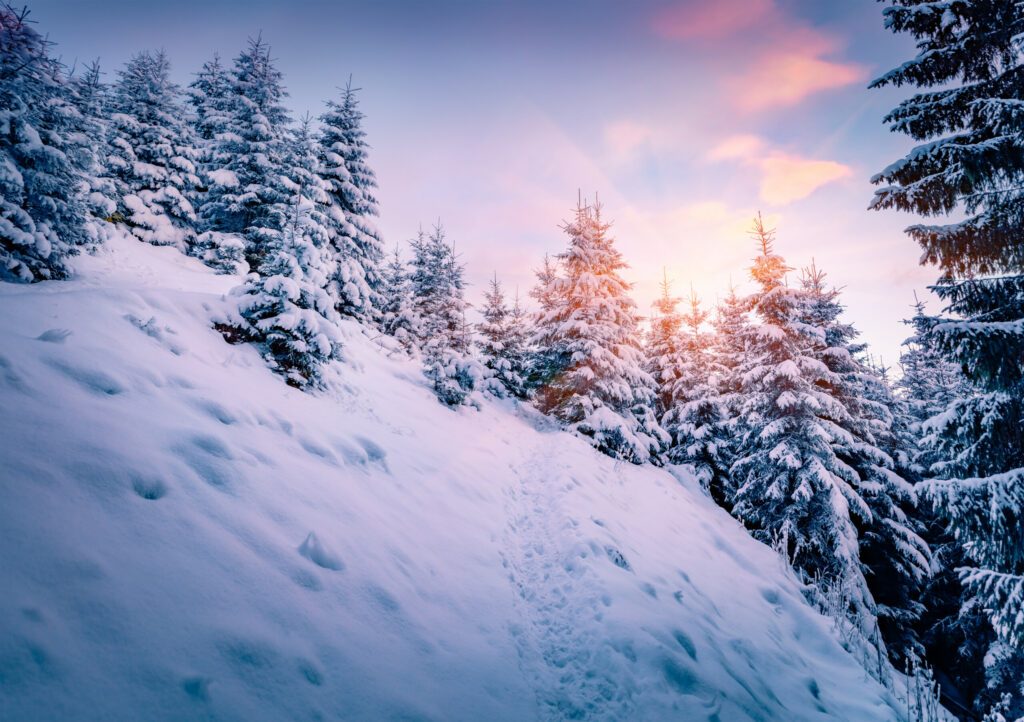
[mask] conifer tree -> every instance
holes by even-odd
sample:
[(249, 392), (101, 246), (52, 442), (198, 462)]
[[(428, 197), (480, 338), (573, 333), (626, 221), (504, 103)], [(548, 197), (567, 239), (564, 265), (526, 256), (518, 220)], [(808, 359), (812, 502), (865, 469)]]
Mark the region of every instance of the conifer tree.
[(900, 473), (906, 470), (894, 457), (901, 452), (893, 410), (895, 403), (884, 381), (865, 359), (865, 345), (857, 341), (859, 333), (854, 326), (841, 320), (844, 308), (839, 300), (840, 290), (826, 285), (825, 274), (813, 264), (802, 272), (801, 285), (807, 297), (803, 321), (821, 330), (824, 343), (813, 348), (811, 354), (833, 374), (828, 388), (830, 394), (842, 403), (848, 413), (833, 420), (843, 431), (834, 444), (834, 451), (857, 475), (856, 489), (871, 512), (870, 517), (854, 519), (858, 529), (861, 560), (868, 586), (876, 603), (875, 612), (882, 635), (894, 660), (902, 665), (916, 658), (920, 650), (913, 626), (922, 613), (919, 596), (931, 569), (931, 550), (921, 536), (922, 528), (914, 519), (916, 496), (911, 482)]
[(200, 203), (198, 213), (203, 234), (200, 239), (200, 254), (209, 264), (227, 271), (236, 270), (241, 264), (241, 255), (250, 268), (258, 269), (269, 248), (279, 248), (280, 238), (288, 224), (293, 193), (283, 181), (289, 150), (289, 115), (282, 103), (287, 94), (266, 42), (257, 36), (236, 58), (230, 76), (230, 91), (227, 99), (222, 132), (217, 133), (206, 172), (207, 189)]
[(103, 84), (99, 61), (94, 61), (86, 65), (82, 74), (71, 78), (70, 87), (73, 102), (77, 110), (77, 120), (75, 131), (80, 137), (77, 147), (76, 164), (81, 171), (85, 203), (90, 215), (88, 224), (92, 231), (92, 240), (97, 243), (105, 240), (110, 229), (109, 219), (117, 212), (117, 192), (115, 184), (108, 171), (107, 154), (109, 127), (108, 117), (109, 95), (108, 88)]
[(413, 252), (411, 282), (416, 314), (421, 322), (419, 344), (423, 352), (424, 371), (440, 401), (450, 406), (458, 406), (468, 401), (473, 391), (479, 388), (484, 376), (483, 367), (469, 357), (470, 340), (465, 319), (468, 304), (464, 298), (464, 268), (455, 255), (454, 248), (447, 242), (443, 227), (438, 222), (430, 236), (421, 231), (411, 244)]
[(117, 194), (118, 212), (131, 233), (141, 240), (157, 245), (173, 245), (184, 251), (189, 250), (195, 239), (195, 212), (188, 198), (197, 184), (194, 140), (184, 118), (179, 87), (170, 81), (170, 63), (164, 51), (154, 53), (144, 52), (133, 57), (119, 73), (118, 81), (113, 90), (110, 151), (107, 161)]
[(681, 317), (683, 332), (678, 342), (676, 377), (670, 386), (670, 403), (662, 424), (672, 439), (668, 457), (673, 463), (691, 465), (698, 480), (716, 498), (723, 497), (728, 487), (728, 414), (717, 389), (720, 370), (717, 366), (711, 335), (704, 328), (710, 314), (702, 309), (696, 293), (692, 289), (688, 301), (689, 309)]
[(568, 249), (559, 256), (566, 273), (553, 284), (554, 307), (539, 319), (536, 337), (550, 346), (559, 365), (545, 370), (546, 382), (536, 393), (538, 408), (566, 424), (569, 429), (588, 439), (597, 449), (613, 457), (639, 464), (655, 460), (668, 437), (656, 421), (654, 408), (656, 391), (654, 380), (644, 370), (635, 304), (629, 296), (630, 286), (618, 273), (626, 266), (608, 233), (609, 225), (602, 220), (599, 205), (587, 206), (579, 203), (573, 220), (563, 227), (570, 238)]
[(836, 446), (852, 442), (845, 428), (850, 422), (845, 406), (829, 392), (840, 380), (814, 354), (825, 342), (823, 330), (806, 323), (808, 293), (786, 284), (786, 273), (791, 270), (773, 248), (774, 231), (766, 228), (758, 215), (753, 232), (759, 251), (750, 272), (759, 289), (747, 301), (761, 322), (747, 330), (746, 359), (741, 366), (741, 399), (739, 424), (743, 435), (730, 471), (734, 485), (733, 512), (756, 537), (783, 550), (796, 568), (826, 584), (844, 587), (850, 603), (859, 613), (872, 614), (874, 605), (860, 566), (856, 521), (869, 522), (872, 512), (856, 488), (860, 480), (856, 472), (836, 455)]
[(527, 382), (528, 393), (534, 393), (551, 381), (558, 372), (567, 365), (568, 359), (551, 334), (555, 327), (544, 322), (556, 309), (561, 302), (560, 294), (558, 261), (545, 254), (542, 266), (534, 271), (536, 282), (529, 295), (538, 303), (537, 310), (530, 316), (530, 330), (527, 344), (529, 356)]
[(393, 337), (407, 353), (416, 353), (418, 341), (422, 334), (420, 330), (421, 322), (415, 310), (415, 301), (407, 268), (401, 257), (400, 249), (396, 246), (389, 262), (385, 265), (382, 278), (382, 288), (381, 327), (383, 332)]
[(83, 175), (75, 160), (78, 152), (74, 131), (77, 119), (60, 65), (48, 55), (47, 42), (28, 24), (26, 11), (17, 12), (7, 5), (0, 5), (0, 279), (25, 282), (64, 278), (68, 275), (66, 260), (92, 239), (86, 224), (87, 210), (82, 198)]
[(238, 299), (237, 311), (227, 323), (245, 338), (260, 344), (268, 361), (292, 385), (299, 387), (322, 387), (322, 367), (340, 354), (341, 345), (340, 321), (327, 288), (333, 265), (325, 222), (326, 194), (316, 170), (317, 156), (308, 115), (294, 134), (288, 157), (288, 176), (284, 181), (295, 190), (291, 220), (280, 235), (275, 235), (262, 264), (233, 295)]
[(230, 123), (230, 105), (232, 89), (231, 76), (221, 62), (219, 54), (215, 53), (212, 59), (205, 62), (188, 89), (188, 99), (192, 109), (191, 123), (199, 148), (198, 158), (201, 170), (205, 172), (213, 160), (218, 136), (227, 131)]
[[(485, 302), (482, 310), (483, 320), (477, 327), (481, 337), (480, 352), (485, 366), (491, 374), (489, 387), (500, 396), (509, 395), (520, 398), (525, 395), (526, 363), (521, 309), (517, 312), (508, 307), (501, 285), (495, 274), (485, 295)], [(515, 307), (519, 309), (517, 297)]]
[[(683, 321), (678, 309), (679, 299), (671, 295), (671, 285), (663, 268), (663, 278), (659, 285), (662, 293), (653, 305), (655, 310), (646, 339), (645, 353), (646, 357), (645, 369), (657, 385), (656, 412), (664, 427), (664, 416), (673, 406), (673, 390), (680, 373), (680, 337)], [(666, 431), (671, 435), (671, 431), (665, 426)]]
[[(967, 217), (955, 223), (917, 223), (906, 231), (923, 248), (923, 262), (937, 266), (941, 274), (933, 289), (945, 304), (943, 316), (928, 319), (930, 341), (943, 357), (962, 369), (972, 387), (971, 395), (953, 402), (946, 411), (926, 424), (939, 459), (930, 469), (935, 478), (924, 485), (924, 493), (939, 509), (970, 559), (960, 571), (975, 605), (985, 609), (1001, 642), (988, 655), (1004, 649), (1016, 650), (1014, 666), (1024, 676), (1024, 509), (1024, 290), (1024, 247), (1019, 236), (1024, 223), (1024, 157), (1020, 118), (1022, 59), (1020, 40), (1024, 27), (1024, 4), (1011, 0), (934, 4), (898, 0), (884, 12), (888, 29), (915, 38), (920, 54), (874, 81), (874, 87), (912, 85), (922, 89), (885, 117), (892, 130), (909, 135), (921, 145), (872, 179), (882, 187), (876, 192), (873, 209), (895, 208), (930, 217), (961, 213)], [(981, 709), (998, 699), (1000, 688), (990, 676), (990, 686)], [(1016, 688), (1014, 706), (1024, 714), (1024, 692)]]
[(379, 314), (383, 257), (383, 245), (374, 220), (379, 213), (375, 195), (377, 186), (375, 174), (368, 164), (368, 146), (362, 126), (364, 117), (358, 106), (358, 100), (350, 79), (338, 101), (328, 100), (328, 110), (319, 117), (322, 125), (320, 140), (320, 171), (331, 201), (330, 222), (331, 243), (337, 258), (337, 268), (332, 287), (340, 314), (367, 320), (374, 320)]

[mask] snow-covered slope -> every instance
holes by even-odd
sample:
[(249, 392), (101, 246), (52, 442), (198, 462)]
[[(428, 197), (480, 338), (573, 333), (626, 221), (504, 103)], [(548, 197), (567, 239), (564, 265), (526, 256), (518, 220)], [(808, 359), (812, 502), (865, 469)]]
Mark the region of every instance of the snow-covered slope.
[(266, 369), (253, 347), (227, 345), (208, 322), (234, 278), (216, 276), (172, 250), (116, 238), (99, 256), (78, 259), (78, 280), (0, 288), (0, 720), (284, 720), (288, 719), (515, 720), (576, 718), (626, 720), (897, 720), (888, 697), (833, 640), (828, 622), (810, 609), (771, 551), (753, 541), (681, 474), (614, 463), (526, 410), (502, 402), (454, 412), (437, 404), (413, 362), (388, 358), (377, 344), (349, 325), (346, 362), (331, 370), (332, 392), (314, 397), (290, 388)]

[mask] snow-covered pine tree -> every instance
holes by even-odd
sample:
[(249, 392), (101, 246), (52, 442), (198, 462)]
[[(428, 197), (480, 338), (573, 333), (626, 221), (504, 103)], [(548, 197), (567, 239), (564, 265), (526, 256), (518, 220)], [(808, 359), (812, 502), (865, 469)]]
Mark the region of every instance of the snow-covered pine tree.
[(25, 282), (64, 278), (68, 275), (66, 260), (92, 239), (87, 224), (88, 211), (82, 197), (83, 175), (76, 163), (78, 152), (75, 137), (78, 114), (73, 106), (61, 67), (48, 53), (47, 42), (28, 24), (26, 11), (16, 11), (4, 3), (0, 8), (0, 279)]
[[(524, 347), (524, 330), (521, 310), (517, 315), (508, 307), (502, 287), (495, 273), (485, 294), (485, 302), (482, 309), (483, 321), (476, 326), (481, 339), (479, 343), (480, 352), (484, 365), (491, 373), (487, 387), (500, 396), (510, 396), (521, 398), (525, 396), (526, 355)], [(515, 304), (518, 309), (518, 297)]]
[(913, 329), (913, 334), (903, 342), (899, 363), (901, 374), (895, 385), (906, 404), (908, 411), (918, 426), (915, 430), (919, 436), (923, 435), (920, 425), (949, 407), (953, 402), (970, 394), (970, 387), (960, 367), (941, 354), (929, 339), (929, 329), (932, 324), (925, 312), (923, 303), (915, 298), (914, 315), (904, 322)]
[(400, 250), (397, 245), (383, 271), (381, 293), (383, 304), (381, 308), (381, 328), (384, 333), (393, 337), (407, 353), (415, 353), (418, 348), (418, 341), (421, 336), (420, 327), (421, 322), (415, 310), (415, 301), (407, 267), (402, 259)]
[[(945, 302), (945, 315), (930, 320), (929, 336), (938, 352), (961, 368), (975, 390), (928, 423), (940, 461), (931, 468), (936, 479), (925, 483), (924, 494), (939, 507), (971, 560), (960, 572), (976, 603), (987, 610), (1003, 647), (1017, 650), (1017, 670), (1024, 676), (1024, 538), (1024, 328), (1024, 191), (1024, 132), (1021, 123), (1024, 4), (1011, 0), (976, 2), (922, 3), (917, 0), (897, 0), (885, 10), (886, 26), (895, 33), (909, 33), (917, 42), (919, 55), (874, 81), (874, 87), (912, 85), (922, 89), (885, 117), (892, 130), (907, 134), (922, 144), (877, 175), (873, 209), (895, 208), (931, 217), (963, 212), (965, 220), (944, 224), (917, 224), (906, 232), (923, 247), (923, 262), (936, 265), (942, 274), (932, 290)], [(1015, 707), (1024, 715), (1024, 690), (1014, 689)], [(999, 688), (988, 691), (997, 699)]]
[(699, 482), (717, 498), (723, 496), (728, 486), (728, 412), (719, 393), (718, 387), (720, 371), (717, 366), (712, 337), (704, 328), (710, 314), (701, 308), (699, 298), (691, 287), (687, 311), (681, 315), (682, 333), (678, 340), (676, 376), (670, 387), (670, 403), (661, 423), (673, 439), (667, 456), (672, 463), (692, 466)]
[[(711, 350), (715, 372), (713, 376), (714, 388), (725, 416), (722, 429), (724, 443), (719, 446), (718, 453), (727, 471), (735, 460), (736, 442), (744, 435), (740, 425), (741, 388), (742, 384), (741, 368), (746, 358), (746, 344), (749, 338), (749, 308), (747, 299), (738, 295), (734, 284), (730, 283), (728, 294), (718, 301), (711, 323), (713, 329)], [(724, 508), (730, 511), (735, 492), (728, 470), (720, 479), (713, 479), (709, 490), (713, 499)]]
[(871, 614), (874, 606), (859, 560), (856, 521), (869, 521), (872, 513), (857, 490), (858, 474), (838, 457), (834, 447), (848, 441), (848, 414), (843, 404), (829, 392), (840, 380), (815, 355), (825, 344), (824, 331), (805, 322), (809, 295), (802, 289), (787, 286), (786, 275), (790, 269), (773, 248), (774, 231), (766, 228), (759, 215), (755, 220), (753, 234), (760, 250), (749, 273), (760, 288), (747, 301), (761, 322), (747, 329), (746, 358), (740, 368), (742, 374), (739, 428), (743, 431), (730, 472), (735, 488), (732, 511), (757, 538), (784, 551), (797, 569), (827, 585), (842, 585), (854, 610)]
[(320, 387), (322, 383), (322, 366), (339, 355), (341, 346), (340, 319), (327, 289), (333, 266), (333, 255), (330, 251), (325, 214), (327, 203), (325, 190), (316, 172), (317, 156), (308, 115), (294, 134), (289, 154), (287, 183), (295, 190), (291, 220), (279, 235), (272, 235), (267, 254), (257, 273), (250, 274), (245, 283), (231, 294), (237, 299), (237, 310), (227, 320), (227, 326), (247, 340), (259, 343), (272, 367), (285, 376), (289, 384), (299, 387)]
[(83, 184), (82, 192), (90, 215), (89, 224), (94, 242), (103, 242), (112, 227), (108, 221), (117, 210), (117, 192), (113, 179), (109, 176), (107, 168), (108, 108), (109, 103), (108, 90), (102, 81), (99, 60), (86, 64), (82, 73), (71, 78), (69, 86), (78, 115), (75, 131), (78, 135), (76, 165), (81, 169)]
[(545, 324), (544, 319), (548, 318), (561, 302), (558, 283), (559, 275), (558, 261), (545, 254), (542, 266), (534, 271), (536, 282), (529, 294), (537, 303), (537, 310), (530, 314), (529, 332), (527, 341), (528, 359), (527, 391), (531, 395), (549, 382), (559, 370), (565, 367), (568, 361), (562, 350), (558, 348), (551, 336), (554, 327)]
[(464, 299), (464, 267), (458, 260), (452, 247), (446, 239), (443, 228), (439, 222), (429, 236), (421, 230), (411, 244), (413, 255), (410, 278), (416, 315), (420, 320), (420, 334), (419, 345), (423, 352), (424, 371), (440, 401), (450, 406), (457, 406), (465, 403), (480, 385), (484, 376), (483, 366), (470, 357), (470, 340), (464, 317), (469, 304)]
[(267, 44), (260, 36), (250, 40), (247, 48), (235, 59), (230, 78), (231, 87), (226, 105), (223, 127), (216, 134), (205, 176), (206, 190), (198, 209), (201, 231), (199, 255), (211, 266), (230, 272), (241, 266), (241, 256), (250, 268), (258, 268), (269, 249), (278, 247), (278, 241), (289, 221), (289, 211), (293, 195), (282, 181), (289, 151), (289, 115), (282, 102), (287, 95)]
[(626, 265), (608, 232), (609, 225), (602, 220), (599, 205), (577, 205), (574, 219), (563, 226), (570, 239), (568, 249), (559, 256), (566, 275), (554, 281), (553, 308), (538, 320), (537, 340), (551, 349), (551, 359), (560, 365), (545, 369), (546, 384), (537, 390), (536, 399), (539, 409), (565, 423), (569, 429), (588, 439), (596, 448), (610, 456), (639, 464), (656, 460), (668, 437), (655, 419), (656, 387), (653, 379), (643, 369), (644, 360), (634, 301), (629, 297), (630, 285), (618, 274)]
[(894, 661), (903, 666), (917, 657), (921, 649), (916, 637), (914, 625), (923, 610), (918, 600), (924, 583), (930, 573), (931, 551), (921, 536), (922, 529), (912, 516), (916, 501), (913, 485), (901, 473), (903, 466), (895, 459), (900, 452), (893, 411), (895, 403), (886, 384), (866, 360), (866, 345), (857, 341), (859, 333), (854, 326), (840, 320), (845, 307), (839, 302), (840, 290), (826, 284), (826, 275), (813, 263), (801, 274), (801, 287), (808, 296), (802, 321), (822, 331), (824, 343), (813, 348), (810, 354), (832, 372), (827, 391), (844, 405), (847, 414), (831, 419), (844, 433), (837, 435), (833, 448), (839, 459), (855, 471), (858, 477), (856, 489), (871, 511), (870, 518), (855, 517), (859, 539), (861, 560), (867, 584), (876, 603), (875, 613), (882, 636)]
[(119, 218), (139, 240), (158, 245), (173, 245), (184, 251), (190, 250), (195, 240), (196, 215), (188, 197), (198, 183), (194, 161), (196, 151), (194, 139), (186, 122), (178, 86), (170, 81), (170, 63), (164, 51), (137, 53), (121, 70), (112, 94), (110, 123), (111, 141), (107, 162), (117, 193)]
[(667, 272), (663, 267), (663, 278), (659, 284), (661, 294), (652, 305), (655, 311), (650, 320), (650, 326), (645, 341), (645, 369), (655, 382), (657, 389), (655, 411), (664, 428), (671, 436), (671, 432), (664, 424), (664, 415), (673, 407), (673, 390), (680, 373), (680, 337), (683, 321), (678, 309), (680, 299), (671, 295), (671, 283), (667, 276)]
[(188, 88), (187, 95), (192, 110), (191, 123), (198, 147), (198, 162), (201, 171), (205, 171), (214, 159), (218, 136), (227, 131), (230, 125), (230, 108), (232, 88), (231, 76), (223, 65), (219, 55), (215, 53), (212, 59), (205, 62)]
[(320, 173), (324, 181), (331, 201), (330, 216), (331, 243), (337, 258), (337, 269), (331, 286), (340, 314), (366, 320), (375, 320), (379, 315), (382, 302), (380, 295), (384, 254), (382, 242), (375, 220), (379, 213), (375, 195), (377, 186), (375, 174), (368, 164), (368, 146), (362, 125), (364, 117), (358, 106), (357, 89), (352, 87), (350, 78), (338, 101), (328, 100), (326, 112), (320, 116)]

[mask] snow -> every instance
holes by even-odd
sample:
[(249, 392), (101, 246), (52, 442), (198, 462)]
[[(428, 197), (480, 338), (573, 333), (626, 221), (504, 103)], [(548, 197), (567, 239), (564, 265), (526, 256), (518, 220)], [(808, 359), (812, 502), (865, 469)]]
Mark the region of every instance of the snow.
[(613, 462), (525, 407), (503, 401), (452, 411), (438, 403), (415, 361), (389, 357), (353, 323), (345, 324), (344, 360), (329, 367), (327, 392), (301, 393), (270, 372), (254, 347), (228, 345), (209, 325), (239, 277), (219, 275), (172, 249), (115, 237), (100, 254), (75, 258), (76, 280), (25, 285), (0, 284), (0, 455), (0, 560), (0, 718), (41, 720), (322, 719), (520, 720), (574, 718), (620, 720), (899, 720), (894, 703), (834, 638), (829, 622), (810, 608), (772, 550), (755, 542), (684, 473)]

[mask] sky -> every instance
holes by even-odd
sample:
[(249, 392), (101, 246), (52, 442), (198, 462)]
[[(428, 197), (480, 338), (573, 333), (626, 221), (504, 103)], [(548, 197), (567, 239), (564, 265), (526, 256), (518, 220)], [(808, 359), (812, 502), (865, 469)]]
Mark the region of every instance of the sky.
[(567, 244), (560, 227), (579, 197), (599, 197), (628, 269), (639, 311), (649, 313), (664, 271), (681, 297), (693, 290), (710, 305), (734, 283), (740, 292), (751, 289), (747, 269), (756, 250), (746, 231), (758, 211), (777, 229), (777, 251), (797, 270), (813, 261), (842, 292), (848, 315), (884, 362), (895, 364), (915, 291), (924, 298), (937, 272), (918, 266), (919, 248), (901, 232), (912, 216), (866, 210), (874, 191), (869, 177), (906, 153), (912, 143), (884, 127), (882, 118), (907, 92), (901, 89), (867, 90), (870, 80), (915, 55), (912, 40), (884, 31), (880, 4), (871, 0), (517, 0), (380, 0), (376, 2), (179, 0), (170, 4), (115, 0), (38, 0), (29, 4), (32, 17), (67, 64), (99, 58), (109, 81), (133, 52), (164, 48), (173, 62), (176, 81), (184, 85), (215, 51), (230, 60), (258, 32), (269, 42), (284, 76), (294, 116), (317, 114), (351, 75), (360, 95), (381, 201), (380, 227), (389, 248), (440, 220), (466, 265), (470, 301), (478, 302), (491, 275), (525, 297), (545, 253), (556, 254)]

